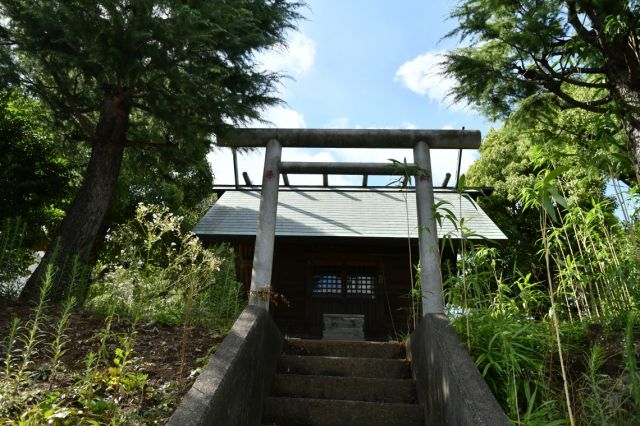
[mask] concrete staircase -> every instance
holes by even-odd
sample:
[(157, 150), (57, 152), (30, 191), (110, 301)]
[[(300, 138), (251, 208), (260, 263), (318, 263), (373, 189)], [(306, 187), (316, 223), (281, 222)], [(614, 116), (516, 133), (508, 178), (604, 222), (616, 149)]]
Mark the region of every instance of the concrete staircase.
[(410, 363), (406, 359), (405, 346), (400, 343), (361, 342), (306, 340), (287, 340), (278, 363), (278, 369), (272, 385), (271, 394), (265, 401), (262, 424), (267, 425), (288, 426), (301, 425), (396, 426), (424, 425), (423, 407), (417, 404), (415, 387), (411, 377)]

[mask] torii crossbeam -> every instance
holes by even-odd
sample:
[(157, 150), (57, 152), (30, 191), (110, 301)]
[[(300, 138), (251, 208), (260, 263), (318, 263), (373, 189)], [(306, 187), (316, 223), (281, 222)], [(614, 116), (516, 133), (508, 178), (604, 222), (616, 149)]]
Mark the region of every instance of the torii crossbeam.
[(271, 129), (237, 129), (219, 137), (218, 146), (240, 148), (266, 147), (259, 216), (252, 271), (250, 302), (268, 309), (269, 301), (264, 298), (263, 290), (270, 285), (271, 281), (278, 198), (279, 178), (281, 173), (328, 174), (360, 174), (364, 176), (376, 174), (390, 175), (399, 174), (390, 165), (377, 163), (321, 163), (281, 162), (282, 147), (313, 148), (357, 148), (374, 149), (413, 148), (414, 163), (408, 165), (415, 174), (420, 256), (420, 278), (422, 293), (422, 314), (442, 313), (444, 305), (440, 259), (435, 217), (433, 184), (431, 170), (430, 149), (476, 149), (480, 147), (481, 136), (479, 131), (456, 130), (382, 129), (371, 130), (359, 129)]

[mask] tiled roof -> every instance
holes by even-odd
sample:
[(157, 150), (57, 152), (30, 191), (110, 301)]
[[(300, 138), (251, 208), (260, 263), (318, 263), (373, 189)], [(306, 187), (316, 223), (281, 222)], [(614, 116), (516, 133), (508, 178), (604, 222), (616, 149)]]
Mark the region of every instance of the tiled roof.
[[(390, 189), (341, 190), (335, 189), (284, 189), (279, 192), (276, 232), (276, 236), (354, 237), (407, 238), (408, 229), (412, 238), (417, 238), (417, 220), (415, 192)], [(226, 191), (193, 229), (197, 235), (237, 235), (250, 236), (256, 233), (260, 196), (259, 190)], [(507, 238), (480, 207), (467, 196), (461, 196), (454, 192), (435, 192), (436, 203), (441, 202), (442, 225), (438, 230), (438, 237), (448, 236), (459, 238), (459, 232), (448, 217), (446, 209), (456, 216), (455, 220), (464, 219), (465, 232), (472, 238), (486, 238), (492, 240), (499, 240)]]

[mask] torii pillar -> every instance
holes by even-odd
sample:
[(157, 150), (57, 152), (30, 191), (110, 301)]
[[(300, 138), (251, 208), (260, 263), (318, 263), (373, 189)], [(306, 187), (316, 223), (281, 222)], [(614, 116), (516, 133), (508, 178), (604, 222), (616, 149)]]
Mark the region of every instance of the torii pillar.
[(280, 171), (279, 170), (282, 148), (281, 144), (275, 139), (270, 139), (266, 147), (261, 193), (258, 223), (254, 253), (249, 302), (250, 304), (260, 306), (269, 310), (270, 291), (272, 272), (278, 197)]
[(420, 257), (420, 276), (422, 307), (422, 314), (443, 313), (444, 303), (441, 269), (441, 260), (438, 242), (435, 205), (429, 146), (423, 140), (414, 145), (414, 160), (417, 170), (415, 178), (416, 202), (418, 221), (419, 249)]

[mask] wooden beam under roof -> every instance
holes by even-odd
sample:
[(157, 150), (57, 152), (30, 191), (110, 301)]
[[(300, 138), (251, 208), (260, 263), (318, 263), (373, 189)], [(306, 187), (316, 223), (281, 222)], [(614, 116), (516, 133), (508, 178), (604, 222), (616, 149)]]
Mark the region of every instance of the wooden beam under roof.
[(432, 149), (478, 149), (481, 141), (480, 131), (474, 130), (432, 130), (410, 129), (293, 129), (271, 128), (244, 128), (231, 130), (227, 133), (218, 137), (218, 146), (240, 148), (265, 147), (270, 140), (275, 139), (279, 141), (283, 147), (318, 148), (413, 148), (417, 142), (423, 141)]

